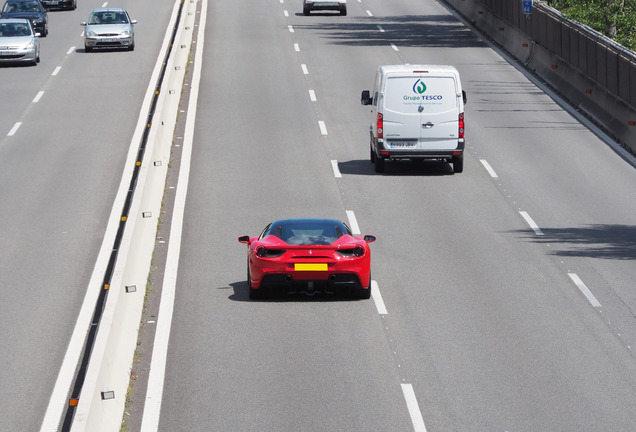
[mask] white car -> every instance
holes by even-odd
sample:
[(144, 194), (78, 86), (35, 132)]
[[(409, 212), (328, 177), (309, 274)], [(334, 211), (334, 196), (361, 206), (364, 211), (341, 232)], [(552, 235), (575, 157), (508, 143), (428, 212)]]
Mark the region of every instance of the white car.
[(309, 15), (312, 10), (336, 10), (340, 12), (340, 15), (347, 16), (347, 11), (346, 0), (303, 0), (303, 15)]
[(22, 18), (15, 18), (11, 19), (0, 19), (0, 63), (25, 62), (35, 65), (40, 61), (40, 48), (39, 39), (40, 33), (35, 33), (29, 20)]
[(85, 51), (89, 52), (96, 48), (114, 49), (115, 48), (124, 48), (130, 51), (134, 50), (135, 45), (133, 25), (137, 23), (137, 20), (131, 20), (128, 13), (123, 8), (99, 8), (92, 11), (88, 21), (80, 24), (85, 27), (84, 38)]

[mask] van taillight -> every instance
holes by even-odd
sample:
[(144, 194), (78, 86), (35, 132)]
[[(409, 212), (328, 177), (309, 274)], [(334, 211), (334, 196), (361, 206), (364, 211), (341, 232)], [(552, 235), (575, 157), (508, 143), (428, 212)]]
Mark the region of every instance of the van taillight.
[(465, 126), (464, 121), (464, 113), (460, 113), (459, 116), (459, 139), (463, 139), (464, 137), (464, 130)]
[[(380, 113), (378, 113), (377, 116), (377, 122), (376, 126), (377, 132), (377, 138), (379, 139), (383, 138), (383, 115)], [(463, 126), (463, 121), (462, 124)]]

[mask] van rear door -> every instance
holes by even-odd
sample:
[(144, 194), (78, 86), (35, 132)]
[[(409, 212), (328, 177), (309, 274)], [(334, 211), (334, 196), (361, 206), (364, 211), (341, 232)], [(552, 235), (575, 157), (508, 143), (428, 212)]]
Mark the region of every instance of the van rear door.
[(458, 147), (458, 130), (459, 100), (456, 80), (453, 75), (421, 73), (409, 75), (388, 76), (385, 87), (384, 138), (389, 148), (397, 149), (440, 150), (452, 150)]

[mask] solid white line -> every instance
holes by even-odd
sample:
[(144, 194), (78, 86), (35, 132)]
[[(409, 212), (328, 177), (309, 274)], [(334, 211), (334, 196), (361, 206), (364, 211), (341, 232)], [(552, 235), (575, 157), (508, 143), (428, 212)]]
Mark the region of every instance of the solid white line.
[(288, 27), (290, 33), (294, 33), (294, 30), (292, 26), (290, 24)]
[(13, 136), (18, 130), (22, 124), (22, 122), (16, 122), (10, 131), (9, 130), (8, 136)]
[(393, 50), (395, 51), (399, 51), (399, 50), (395, 44), (392, 43), (390, 44)]
[(600, 303), (591, 292), (579, 277), (576, 273), (568, 273), (569, 276), (593, 307), (601, 307)]
[(298, 43), (294, 43), (294, 48), (296, 52), (300, 52), (299, 44)]
[(526, 221), (531, 228), (532, 228), (536, 235), (543, 236), (544, 234), (538, 226), (529, 215), (527, 212), (523, 211), (518, 211), (521, 215)]
[(32, 102), (35, 103), (39, 102), (44, 93), (44, 91), (39, 91), (37, 95), (35, 97)]
[(67, 52), (66, 54), (70, 54), (73, 53), (76, 48), (75, 46), (71, 46)]
[(327, 135), (327, 131), (326, 126), (324, 122), (325, 121), (319, 121), (319, 127), (322, 135), (325, 136)]
[(309, 91), (310, 99), (313, 103), (314, 101), (315, 103), (316, 99), (315, 91), (310, 89)]
[(480, 161), (485, 168), (488, 172), (492, 178), (498, 178), (497, 174), (496, 173), (490, 165), (485, 159), (480, 159)]
[(421, 412), (419, 408), (413, 388), (411, 384), (405, 384), (401, 384), (402, 389), (410, 415), (413, 425), (415, 432), (426, 432), (426, 429)]
[(308, 74), (308, 70), (306, 64), (301, 64), (301, 67), (304, 74), (306, 75)]
[(54, 70), (52, 74), (52, 76), (56, 76), (59, 72), (61, 70), (61, 66), (57, 66)]
[(342, 176), (339, 170), (337, 160), (331, 160), (332, 167), (334, 174), (335, 177), (337, 178), (341, 178)]
[(193, 74), (186, 126), (184, 134), (182, 156), (175, 198), (172, 223), (167, 254), (165, 271), (152, 355), (141, 427), (140, 432), (154, 432), (158, 430), (161, 407), (171, 325), (172, 321), (182, 234), (185, 207), (192, 153), (192, 147), (196, 114), (200, 83), (204, 42), (204, 32), (207, 14), (207, 0), (202, 0), (201, 13), (199, 27), (195, 67)]
[(354, 212), (350, 210), (346, 210), (346, 214), (349, 222), (349, 225), (354, 235), (360, 235), (361, 232), (356, 219)]
[(377, 282), (373, 279), (371, 282), (371, 290), (372, 288), (371, 294), (374, 301), (379, 314), (384, 315), (388, 314), (388, 312), (383, 301)]

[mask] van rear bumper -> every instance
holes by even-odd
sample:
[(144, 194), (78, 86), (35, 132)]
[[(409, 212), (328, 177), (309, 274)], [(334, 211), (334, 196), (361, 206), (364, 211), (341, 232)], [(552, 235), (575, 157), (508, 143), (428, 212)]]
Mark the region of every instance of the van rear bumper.
[(418, 149), (380, 149), (379, 154), (380, 157), (390, 159), (449, 159), (455, 156), (457, 156), (463, 153), (465, 146), (465, 141), (460, 141), (456, 149), (450, 150)]

